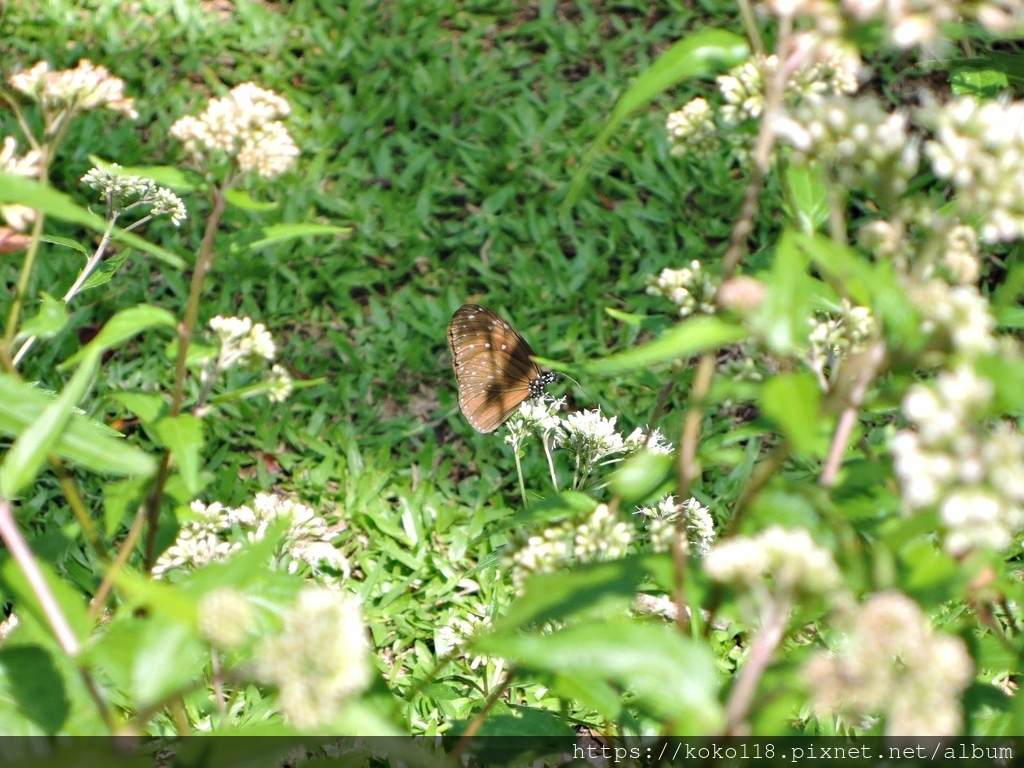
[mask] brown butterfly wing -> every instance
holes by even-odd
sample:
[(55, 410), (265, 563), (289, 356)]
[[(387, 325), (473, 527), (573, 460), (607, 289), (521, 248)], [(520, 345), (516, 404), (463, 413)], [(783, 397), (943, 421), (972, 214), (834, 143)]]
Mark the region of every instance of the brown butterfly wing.
[(477, 305), (465, 304), (457, 310), (448, 328), (448, 335), (459, 392), (459, 407), (475, 430), (484, 433), (491, 433), (504, 423), (535, 390), (530, 383), (542, 377), (542, 371), (531, 358), (532, 351), (528, 344), (508, 322), (493, 312)]

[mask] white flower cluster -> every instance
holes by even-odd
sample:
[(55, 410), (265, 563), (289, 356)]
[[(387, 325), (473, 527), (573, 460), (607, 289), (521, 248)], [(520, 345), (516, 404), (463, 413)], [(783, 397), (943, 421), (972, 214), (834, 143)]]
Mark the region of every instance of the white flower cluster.
[(276, 349), (272, 336), (262, 323), (253, 323), (250, 317), (243, 318), (217, 315), (209, 321), (210, 328), (220, 337), (221, 347), (218, 362), (218, 370), (227, 370), (237, 365), (255, 366), (264, 361), (274, 360)]
[(967, 285), (977, 283), (981, 274), (981, 262), (978, 235), (974, 228), (964, 225), (957, 225), (950, 228), (946, 235), (943, 257), (944, 266), (954, 282), (961, 285)]
[(670, 151), (673, 156), (681, 156), (687, 154), (702, 158), (712, 155), (720, 143), (712, 109), (709, 103), (703, 98), (698, 97), (691, 100), (679, 110), (669, 114), (666, 121), (666, 126), (672, 145)]
[(851, 352), (861, 349), (875, 330), (875, 320), (869, 308), (853, 305), (844, 297), (841, 307), (841, 314), (819, 316), (809, 320), (811, 330), (808, 337), (810, 346), (809, 357), (809, 364), (819, 377), (819, 383), (826, 383), (825, 368), (848, 356)]
[(800, 594), (826, 594), (836, 590), (842, 585), (840, 573), (829, 551), (815, 543), (806, 529), (788, 530), (779, 526), (771, 526), (755, 536), (739, 536), (719, 541), (704, 558), (705, 571), (712, 579), (750, 589), (763, 590), (788, 599)]
[(1024, 174), (1024, 102), (995, 101), (981, 102), (970, 96), (961, 96), (942, 106), (924, 110), (921, 120), (934, 124), (934, 140), (925, 143), (924, 150), (932, 165), (933, 172), (940, 178), (949, 180), (955, 192), (953, 199), (962, 218), (981, 220), (980, 231), (982, 241), (986, 243), (1014, 241), (1024, 236), (1024, 197), (1020, 192), (1020, 180)]
[[(853, 94), (859, 87), (859, 77), (863, 64), (858, 53), (853, 48), (807, 36), (798, 39), (796, 48), (801, 49), (803, 64), (788, 77), (783, 98), (784, 105), (790, 109), (803, 104), (816, 104), (829, 95)], [(764, 108), (766, 78), (771, 78), (779, 65), (777, 55), (761, 58), (754, 58), (734, 68), (728, 73), (717, 78), (718, 87), (725, 103), (719, 112), (725, 125), (734, 125), (760, 118)]]
[[(11, 136), (6, 136), (0, 149), (0, 171), (14, 175), (30, 178), (38, 178), (40, 171), (41, 153), (37, 150), (31, 150), (23, 156), (17, 156), (17, 140)], [(25, 231), (35, 221), (36, 213), (34, 209), (19, 204), (0, 205), (0, 213), (12, 229), (19, 231)]]
[(181, 199), (170, 190), (159, 186), (153, 180), (137, 176), (123, 174), (119, 165), (113, 163), (110, 169), (93, 168), (82, 177), (81, 181), (101, 193), (108, 206), (108, 214), (115, 217), (139, 205), (151, 206), (151, 216), (167, 214), (174, 225), (178, 226), (188, 215)]
[[(89, 61), (83, 58), (75, 69), (52, 71), (48, 62), (40, 61), (29, 69), (16, 72), (7, 79), (13, 88), (35, 100), (48, 112), (67, 109), (80, 111), (103, 108), (122, 113), (133, 119), (138, 118), (133, 99), (124, 97), (124, 83), (121, 79), (111, 75), (106, 67), (94, 65)], [(48, 124), (53, 125), (52, 120), (48, 119)]]
[(344, 556), (330, 544), (335, 535), (324, 519), (316, 515), (312, 507), (270, 494), (256, 494), (253, 507), (244, 506), (236, 508), (227, 507), (219, 502), (207, 505), (197, 500), (190, 505), (195, 517), (182, 527), (176, 540), (157, 560), (153, 569), (153, 577), (162, 578), (171, 570), (199, 568), (214, 560), (224, 560), (241, 547), (243, 542), (261, 540), (270, 526), (280, 519), (289, 519), (289, 528), (282, 544), (282, 554), (288, 554), (288, 572), (297, 572), (303, 563), (316, 572), (325, 566), (348, 577), (349, 565)]
[(680, 318), (696, 314), (714, 314), (716, 310), (716, 297), (718, 286), (716, 282), (703, 268), (699, 261), (693, 260), (688, 267), (677, 269), (664, 268), (657, 276), (648, 276), (646, 292), (651, 295), (662, 296), (669, 299), (678, 309)]
[(246, 640), (254, 626), (256, 615), (254, 605), (247, 595), (231, 587), (220, 587), (205, 594), (200, 600), (197, 610), (199, 631), (213, 646), (226, 651), (237, 648)]
[[(435, 650), (438, 658), (450, 657), (460, 657), (465, 658), (471, 669), (478, 669), (492, 660), (489, 656), (479, 656), (467, 657), (462, 649), (474, 636), (490, 629), (492, 624), (490, 617), (480, 617), (470, 614), (466, 618), (454, 617), (438, 630), (434, 640)], [(493, 659), (498, 674), (503, 667), (504, 660), (500, 658)]]
[(819, 716), (841, 715), (854, 721), (873, 715), (884, 715), (885, 734), (893, 736), (928, 736), (955, 735), (961, 732), (962, 718), (960, 696), (973, 678), (973, 665), (964, 643), (960, 638), (933, 632), (927, 617), (915, 602), (899, 591), (874, 594), (844, 620), (846, 630), (833, 653), (819, 652), (805, 664), (804, 675), (812, 695), (813, 707)]
[(714, 523), (708, 508), (692, 497), (679, 504), (673, 495), (669, 494), (662, 498), (655, 507), (638, 507), (636, 514), (644, 518), (647, 531), (654, 552), (669, 552), (678, 535), (677, 521), (682, 517), (687, 535), (687, 540), (683, 542), (685, 552), (691, 544), (700, 558), (707, 555), (715, 538)]
[(279, 634), (263, 641), (256, 654), (255, 669), (260, 680), (276, 685), (279, 691), (279, 705), (287, 720), (300, 729), (326, 728), (343, 712), (346, 704), (368, 687), (371, 681), (370, 646), (359, 600), (355, 595), (340, 594), (326, 588), (309, 586), (300, 591), (294, 606), (284, 617), (283, 628)]
[(945, 281), (936, 279), (910, 288), (908, 294), (923, 317), (922, 328), (926, 333), (939, 335), (946, 338), (953, 352), (960, 358), (971, 359), (996, 352), (1000, 345), (994, 334), (996, 326), (995, 318), (990, 314), (987, 300), (974, 285), (951, 286)]
[(224, 154), (235, 160), (242, 171), (254, 171), (264, 178), (272, 178), (286, 172), (299, 154), (299, 149), (279, 118), (289, 115), (290, 106), (284, 98), (274, 92), (260, 88), (251, 83), (245, 83), (232, 89), (227, 97), (211, 99), (205, 111), (197, 117), (186, 116), (173, 123), (170, 134), (184, 143), (186, 151), (199, 158), (212, 153)]
[(588, 518), (579, 524), (566, 521), (547, 529), (542, 534), (527, 536), (524, 542), (504, 558), (504, 565), (511, 570), (512, 583), (520, 591), (526, 579), (531, 575), (553, 573), (573, 558), (580, 563), (619, 559), (624, 556), (634, 537), (630, 526), (624, 521), (620, 520), (606, 504), (599, 504)]
[(977, 548), (1006, 549), (1024, 526), (1024, 436), (1010, 424), (999, 425), (986, 433), (980, 422), (993, 396), (992, 382), (978, 375), (969, 364), (962, 364), (953, 371), (940, 373), (933, 388), (917, 384), (909, 390), (903, 402), (903, 412), (914, 428), (898, 431), (891, 448), (895, 459), (895, 470), (901, 485), (903, 503), (907, 512), (937, 506), (945, 529), (944, 546), (952, 555), (960, 555)]
[(939, 37), (942, 26), (973, 19), (992, 32), (1006, 34), (1021, 30), (1024, 19), (1024, 4), (1019, 0), (995, 0), (988, 2), (981, 0), (767, 0), (766, 5), (771, 12), (779, 16), (807, 16), (813, 19), (817, 27), (822, 33), (831, 35), (856, 34), (858, 25), (882, 24), (886, 41), (895, 48), (906, 49), (934, 43)]
[(870, 97), (853, 98), (835, 97), (796, 109), (774, 123), (773, 128), (778, 138), (793, 148), (793, 162), (797, 164), (820, 162), (832, 171), (837, 182), (847, 188), (863, 189), (891, 200), (899, 199), (918, 170), (920, 159), (919, 142), (909, 133), (907, 116), (899, 112), (887, 112), (876, 98)]

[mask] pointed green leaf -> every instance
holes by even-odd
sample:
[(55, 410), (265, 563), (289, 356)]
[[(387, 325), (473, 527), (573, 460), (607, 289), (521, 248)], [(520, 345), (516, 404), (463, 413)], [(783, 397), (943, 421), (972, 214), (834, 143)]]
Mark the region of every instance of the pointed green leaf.
[(204, 444), (203, 425), (201, 420), (190, 414), (181, 414), (175, 417), (166, 417), (155, 423), (154, 430), (164, 446), (170, 450), (177, 464), (182, 478), (190, 492), (197, 493), (201, 488), (199, 474), (201, 466), (201, 455)]
[(585, 363), (584, 367), (593, 374), (613, 376), (688, 357), (743, 340), (749, 334), (741, 326), (724, 321), (715, 317), (703, 316), (686, 320), (669, 329), (660, 337), (648, 343), (602, 359)]
[[(69, 421), (52, 450), (54, 454), (74, 462), (91, 471), (116, 475), (150, 475), (155, 469), (155, 461), (140, 449), (125, 442), (110, 429), (79, 414), (72, 413)], [(10, 375), (0, 374), (0, 433), (16, 439), (53, 403), (53, 399), (32, 386)]]
[(145, 330), (156, 327), (174, 328), (177, 322), (171, 313), (161, 308), (148, 305), (140, 305), (120, 311), (110, 318), (97, 335), (84, 347), (58, 367), (62, 369), (75, 364), (85, 355), (100, 354)]
[(16, 440), (0, 464), (0, 494), (7, 498), (15, 498), (36, 478), (47, 458), (51, 454), (71, 416), (73, 410), (89, 388), (99, 364), (99, 355), (95, 353), (86, 357), (57, 399), (50, 403), (43, 411)]
[(25, 321), (18, 335), (19, 338), (26, 338), (34, 336), (38, 338), (48, 338), (53, 336), (65, 327), (68, 317), (65, 303), (45, 292), (41, 292), (41, 305), (39, 311), (33, 316)]

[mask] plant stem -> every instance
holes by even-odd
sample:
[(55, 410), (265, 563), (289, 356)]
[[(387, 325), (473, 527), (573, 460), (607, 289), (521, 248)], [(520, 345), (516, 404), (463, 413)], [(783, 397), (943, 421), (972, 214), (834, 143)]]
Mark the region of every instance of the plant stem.
[[(230, 182), (225, 182), (224, 187), (214, 189), (213, 204), (199, 249), (191, 281), (188, 301), (183, 322), (178, 327), (179, 340), (170, 413), (172, 417), (180, 415), (184, 394), (188, 349), (198, 318), (203, 285), (212, 265), (215, 255), (214, 240), (226, 207), (225, 191)], [(154, 557), (159, 513), (170, 468), (170, 451), (163, 454), (155, 485), (146, 503), (148, 528), (144, 565), (147, 571), (152, 567)]]

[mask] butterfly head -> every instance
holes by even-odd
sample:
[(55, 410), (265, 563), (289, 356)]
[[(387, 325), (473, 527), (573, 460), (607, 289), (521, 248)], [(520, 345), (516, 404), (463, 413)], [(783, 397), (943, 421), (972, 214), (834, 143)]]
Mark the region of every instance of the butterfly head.
[(529, 384), (529, 398), (535, 398), (543, 395), (547, 386), (554, 382), (558, 375), (552, 371), (543, 372), (537, 377), (531, 380)]

